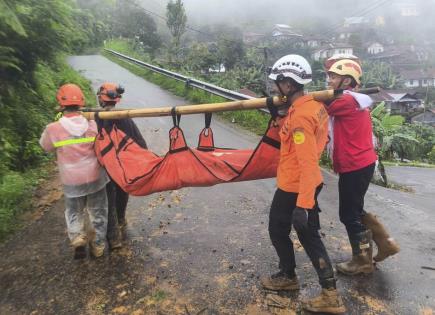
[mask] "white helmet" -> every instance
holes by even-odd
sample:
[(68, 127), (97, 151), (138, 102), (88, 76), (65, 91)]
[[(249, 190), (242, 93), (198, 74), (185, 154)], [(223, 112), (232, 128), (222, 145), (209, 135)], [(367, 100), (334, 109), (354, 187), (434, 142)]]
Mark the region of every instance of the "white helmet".
[(290, 78), (300, 84), (304, 85), (310, 83), (312, 80), (312, 72), (311, 67), (307, 60), (303, 57), (299, 55), (290, 54), (283, 57), (276, 61), (272, 68), (269, 78), (275, 81), (281, 80), (285, 78)]

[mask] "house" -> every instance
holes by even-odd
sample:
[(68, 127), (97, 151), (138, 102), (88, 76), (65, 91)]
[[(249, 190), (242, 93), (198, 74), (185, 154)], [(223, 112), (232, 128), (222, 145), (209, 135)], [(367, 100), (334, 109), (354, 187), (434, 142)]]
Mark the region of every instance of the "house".
[(371, 55), (375, 55), (384, 52), (384, 47), (381, 43), (377, 42), (372, 42), (374, 43), (370, 43), (367, 48), (367, 52)]
[(424, 109), (423, 101), (417, 97), (417, 91), (387, 90), (382, 90), (378, 93), (370, 95), (375, 104), (376, 103), (385, 102), (385, 107), (389, 113), (399, 115), (405, 115), (416, 112), (421, 111)]
[(311, 58), (316, 61), (318, 61), (329, 58), (330, 57), (337, 54), (344, 54), (353, 55), (353, 47), (350, 45), (346, 44), (342, 44), (336, 43), (338, 44), (329, 44), (318, 48), (314, 50), (311, 54)]
[(246, 43), (254, 43), (260, 41), (265, 38), (265, 34), (258, 33), (252, 32), (247, 32), (243, 33), (243, 42)]
[(324, 46), (328, 44), (329, 44), (330, 41), (323, 37), (319, 36), (312, 35), (308, 35), (303, 37), (303, 42), (306, 47), (313, 48)]
[(420, 13), (416, 4), (415, 1), (407, 0), (403, 0), (401, 1), (394, 4), (394, 5), (396, 9), (399, 13), (401, 17), (417, 17), (421, 14)]
[(354, 26), (361, 26), (369, 23), (369, 21), (366, 17), (360, 16), (362, 17), (348, 17), (344, 19), (343, 26), (346, 28)]
[(430, 125), (435, 127), (435, 109), (428, 109), (423, 112), (412, 117), (411, 120), (412, 123), (416, 123), (416, 122)]
[(418, 69), (414, 70), (400, 70), (399, 72), (401, 77), (404, 81), (405, 86), (409, 88), (424, 87), (435, 87), (435, 69)]
[(347, 41), (354, 34), (360, 34), (363, 29), (367, 28), (367, 24), (370, 23), (368, 19), (364, 17), (348, 17), (344, 19), (343, 26), (338, 30), (336, 35), (335, 38), (342, 41)]
[(275, 24), (271, 35), (274, 39), (281, 40), (290, 39), (288, 38), (302, 37), (302, 35), (295, 32), (293, 30), (289, 25), (283, 24)]
[(426, 61), (429, 59), (431, 53), (431, 49), (427, 47), (423, 46), (407, 45), (400, 46), (394, 45), (389, 46), (384, 46), (384, 51), (373, 55), (368, 59), (376, 60), (393, 64), (413, 64)]

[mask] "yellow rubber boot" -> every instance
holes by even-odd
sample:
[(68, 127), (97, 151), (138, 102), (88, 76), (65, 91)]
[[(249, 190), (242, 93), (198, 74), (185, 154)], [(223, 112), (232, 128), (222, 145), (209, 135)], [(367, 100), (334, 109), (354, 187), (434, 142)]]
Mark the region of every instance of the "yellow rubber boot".
[(375, 215), (371, 213), (366, 213), (362, 218), (362, 222), (366, 227), (372, 231), (373, 240), (377, 246), (378, 250), (377, 254), (373, 259), (377, 262), (383, 261), (388, 257), (396, 254), (401, 250), (398, 244), (393, 238), (392, 239), (382, 223), (378, 219)]

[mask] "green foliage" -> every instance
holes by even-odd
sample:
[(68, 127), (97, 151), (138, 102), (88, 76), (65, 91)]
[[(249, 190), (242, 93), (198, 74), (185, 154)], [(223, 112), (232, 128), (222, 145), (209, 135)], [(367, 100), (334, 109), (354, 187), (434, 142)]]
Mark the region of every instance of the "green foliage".
[(106, 22), (112, 24), (112, 30), (111, 35), (117, 37), (124, 37), (132, 40), (135, 39), (141, 46), (143, 50), (150, 54), (154, 54), (156, 50), (161, 44), (160, 38), (157, 34), (157, 29), (155, 21), (134, 1), (117, 1), (112, 13), (111, 21)]
[(186, 58), (186, 62), (183, 65), (183, 70), (190, 73), (208, 73), (209, 69), (214, 67), (217, 63), (217, 57), (211, 53), (207, 44), (203, 43), (194, 43), (190, 48)]
[(263, 135), (268, 125), (270, 119), (270, 115), (262, 112), (250, 110), (248, 111), (238, 111), (224, 112), (221, 114), (224, 118), (241, 126), (259, 135)]
[(7, 235), (10, 230), (15, 217), (17, 216), (15, 205), (17, 204), (26, 189), (25, 180), (21, 175), (17, 174), (11, 174), (3, 177), (0, 183), (0, 239), (2, 239)]
[(0, 0), (0, 109), (2, 113), (0, 117), (0, 238), (9, 231), (17, 215), (25, 208), (24, 203), (30, 199), (31, 190), (40, 174), (30, 171), (48, 159), (39, 145), (39, 138), (45, 125), (54, 119), (56, 105), (55, 96), (58, 87), (66, 82), (79, 84), (85, 92), (88, 104), (94, 103), (95, 99), (90, 87), (90, 83), (68, 67), (63, 56), (64, 53), (78, 52), (95, 39), (92, 29), (94, 25), (92, 15), (77, 8), (74, 0), (49, 0), (45, 1), (31, 0)]
[(22, 173), (10, 172), (2, 177), (0, 180), (0, 240), (1, 240), (8, 236), (10, 232), (14, 230), (18, 223), (17, 217), (29, 208), (30, 204), (30, 197), (34, 189), (39, 183), (41, 179), (46, 178), (47, 174), (47, 166), (39, 168)]
[(402, 161), (405, 159), (423, 161), (430, 158), (430, 153), (432, 148), (435, 144), (435, 128), (421, 124), (405, 124), (403, 116), (391, 116), (385, 110), (385, 105), (382, 101), (376, 108), (372, 110), (372, 117), (374, 133), (379, 142), (378, 150), (378, 154), (382, 160), (387, 159), (393, 159), (395, 153)]
[(428, 158), (429, 162), (435, 164), (435, 146), (433, 146), (431, 150), (428, 154)]
[(222, 31), (222, 33), (218, 34), (217, 51), (217, 55), (220, 63), (224, 64), (225, 68), (229, 70), (233, 69), (236, 65), (238, 63), (242, 62), (246, 54), (242, 36), (241, 30), (236, 28), (227, 28)]
[(403, 87), (403, 83), (397, 75), (393, 71), (390, 65), (386, 63), (373, 61), (364, 61), (362, 67), (364, 71), (362, 78), (362, 86), (367, 87), (380, 87), (386, 89), (395, 89)]

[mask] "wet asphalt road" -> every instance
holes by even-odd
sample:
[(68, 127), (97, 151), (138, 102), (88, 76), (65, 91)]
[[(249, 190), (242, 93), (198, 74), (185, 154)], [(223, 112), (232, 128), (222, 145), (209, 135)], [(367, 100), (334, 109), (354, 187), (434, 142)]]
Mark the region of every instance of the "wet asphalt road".
[[(0, 247), (0, 314), (217, 314), (269, 314), (264, 307), (266, 294), (259, 286), (258, 278), (261, 274), (277, 271), (277, 257), (270, 243), (267, 231), (268, 211), (275, 187), (274, 179), (221, 185), (205, 188), (189, 188), (142, 197), (132, 197), (128, 207), (128, 222), (123, 249), (97, 260), (73, 261), (66, 237), (62, 201), (57, 202), (42, 218), (19, 232)], [(371, 186), (366, 198), (366, 209), (379, 215), (403, 248), (400, 254), (381, 263), (373, 275), (357, 277), (338, 276), (338, 286), (350, 314), (431, 314), (435, 306), (435, 271), (420, 268), (424, 266), (435, 268), (435, 198), (433, 193), (412, 194)], [(70, 63), (92, 81), (95, 89), (105, 80), (118, 82), (125, 85), (126, 91), (121, 107), (136, 108), (185, 104), (185, 101), (132, 74), (101, 56), (71, 57)], [(332, 260), (338, 262), (350, 257), (350, 248), (343, 228), (338, 219), (337, 180), (334, 175), (324, 173), (326, 186), (320, 196), (322, 232)], [(151, 150), (163, 155), (168, 149), (168, 131), (172, 124), (170, 117), (135, 119)], [(260, 138), (215, 119), (212, 123), (216, 146), (243, 148), (253, 148)], [(283, 295), (290, 298), (292, 308), (297, 309), (301, 298), (313, 295), (319, 290), (315, 273), (305, 253), (295, 240), (299, 279), (303, 285), (301, 292)], [(182, 117), (181, 124), (188, 142), (194, 147), (204, 123), (201, 115)], [(418, 180), (411, 171), (403, 180)], [(275, 309), (269, 309), (277, 314), (293, 314)]]

